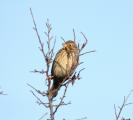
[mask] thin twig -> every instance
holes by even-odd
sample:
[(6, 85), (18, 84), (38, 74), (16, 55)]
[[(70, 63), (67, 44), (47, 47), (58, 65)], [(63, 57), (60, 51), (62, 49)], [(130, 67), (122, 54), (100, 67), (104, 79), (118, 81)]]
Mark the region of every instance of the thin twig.
[(48, 95), (44, 92), (40, 92), (42, 91), (36, 89), (36, 88), (31, 85), (27, 83), (28, 86), (30, 87), (38, 93), (43, 96), (44, 96)]
[[(85, 38), (85, 42), (84, 42), (79, 50), (81, 50), (78, 52), (80, 52), (84, 49), (87, 44), (88, 40), (84, 34), (85, 33), (81, 32), (82, 36)], [(78, 44), (78, 46), (79, 46), (79, 45)]]
[(42, 68), (42, 70), (33, 69), (35, 70), (29, 72), (37, 73), (44, 74), (45, 72)]
[(56, 113), (58, 109), (62, 104), (66, 94), (67, 89), (69, 84), (68, 83), (65, 87), (65, 89), (63, 95), (60, 99), (60, 102), (59, 103), (55, 109), (56, 110), (52, 113), (55, 114)]
[(38, 120), (42, 120), (48, 113), (45, 113), (45, 114), (41, 116)]
[(132, 89), (126, 98), (125, 95), (123, 101), (123, 102), (121, 106), (117, 108), (119, 108), (118, 112), (117, 113), (117, 109), (114, 103), (115, 116), (115, 119), (117, 120), (122, 119), (120, 117), (122, 112), (125, 106), (126, 107), (128, 105), (133, 104), (131, 103), (127, 103), (129, 98), (131, 95), (133, 91)]
[(89, 53), (96, 52), (96, 50), (91, 50), (93, 51), (89, 51), (81, 54), (78, 56), (81, 56)]
[(77, 120), (84, 120), (88, 118), (86, 117), (82, 117), (84, 118), (76, 119)]
[(56, 40), (56, 38), (55, 38), (53, 46), (50, 52), (51, 56), (50, 55), (51, 61), (54, 55), (54, 51)]
[(43, 105), (44, 107), (48, 108), (50, 106), (48, 106), (38, 97), (37, 96), (31, 89), (31, 94), (32, 92), (33, 96), (35, 96), (35, 99), (36, 97), (39, 102), (38, 103)]
[(66, 82), (61, 85), (61, 86), (65, 86), (69, 84), (70, 83), (72, 83), (72, 85), (76, 82), (74, 81), (81, 79), (80, 76), (81, 71), (82, 71), (86, 68), (83, 68), (80, 70), (79, 71), (76, 75), (76, 72), (71, 76), (69, 78)]
[(61, 38), (65, 44), (65, 42), (66, 42), (64, 38), (62, 36)]
[(34, 28), (33, 28), (35, 31), (37, 35), (40, 45), (41, 45), (40, 49), (42, 52), (45, 59), (46, 54), (45, 56), (44, 48), (44, 45), (41, 40), (37, 27), (34, 17), (33, 13), (31, 8), (30, 7), (30, 11), (34, 25)]
[(76, 42), (76, 36), (74, 28), (73, 30), (74, 42)]

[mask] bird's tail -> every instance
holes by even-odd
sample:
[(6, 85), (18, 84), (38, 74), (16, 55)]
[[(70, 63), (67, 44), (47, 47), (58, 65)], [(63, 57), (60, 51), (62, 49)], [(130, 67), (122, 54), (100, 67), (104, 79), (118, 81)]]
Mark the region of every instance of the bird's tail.
[(48, 92), (48, 96), (52, 99), (57, 96), (59, 88), (60, 88), (60, 84), (58, 80), (53, 80), (53, 84), (49, 91)]

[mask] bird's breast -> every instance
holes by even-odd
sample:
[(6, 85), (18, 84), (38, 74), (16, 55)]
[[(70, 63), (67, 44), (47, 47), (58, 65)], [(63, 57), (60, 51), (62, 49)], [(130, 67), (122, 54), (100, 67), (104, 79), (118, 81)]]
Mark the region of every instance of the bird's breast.
[(63, 51), (62, 51), (58, 57), (56, 59), (54, 65), (55, 63), (54, 67), (54, 71), (52, 72), (54, 72), (54, 76), (60, 77), (64, 77), (70, 74), (71, 74), (71, 72), (75, 69), (75, 65), (76, 66), (78, 61), (76, 60), (78, 60), (77, 56), (78, 55), (73, 52), (69, 53), (68, 54), (65, 50)]

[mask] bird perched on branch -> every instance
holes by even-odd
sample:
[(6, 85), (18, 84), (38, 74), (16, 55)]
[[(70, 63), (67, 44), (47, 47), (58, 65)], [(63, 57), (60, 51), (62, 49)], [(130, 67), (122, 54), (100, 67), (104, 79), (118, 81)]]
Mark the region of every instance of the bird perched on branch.
[(69, 40), (67, 41), (63, 44), (63, 48), (58, 51), (53, 62), (51, 72), (51, 76), (53, 76), (53, 83), (49, 91), (48, 92), (48, 96), (49, 94), (50, 98), (53, 98), (57, 96), (58, 91), (63, 83), (73, 74), (78, 64), (79, 58), (79, 50), (75, 42), (76, 41)]

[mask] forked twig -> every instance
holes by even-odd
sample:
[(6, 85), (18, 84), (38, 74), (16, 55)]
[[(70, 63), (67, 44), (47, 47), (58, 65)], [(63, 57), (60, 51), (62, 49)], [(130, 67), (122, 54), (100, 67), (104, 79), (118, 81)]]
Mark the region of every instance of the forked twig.
[(125, 95), (123, 101), (123, 102), (121, 106), (119, 107), (118, 108), (118, 112), (115, 104), (114, 105), (115, 115), (115, 119), (118, 120), (122, 120), (124, 118), (121, 118), (121, 114), (124, 108), (128, 105), (133, 104), (133, 103), (127, 103), (129, 98), (131, 95), (133, 91), (132, 89), (126, 98)]
[(63, 95), (60, 99), (60, 101), (58, 105), (56, 107), (53, 113), (54, 115), (56, 113), (60, 106), (65, 105), (71, 104), (72, 103), (64, 104), (64, 101), (63, 101), (66, 96), (65, 97), (67, 89), (69, 84), (68, 83), (65, 87), (65, 89)]
[(88, 40), (84, 34), (85, 33), (81, 32), (82, 36), (85, 38), (85, 42), (84, 42), (79, 50), (80, 53), (83, 49), (84, 49), (87, 44)]

